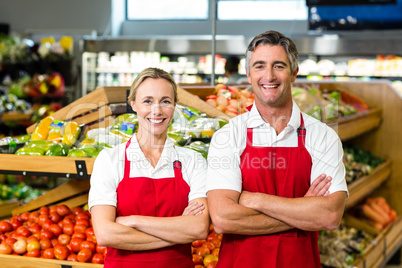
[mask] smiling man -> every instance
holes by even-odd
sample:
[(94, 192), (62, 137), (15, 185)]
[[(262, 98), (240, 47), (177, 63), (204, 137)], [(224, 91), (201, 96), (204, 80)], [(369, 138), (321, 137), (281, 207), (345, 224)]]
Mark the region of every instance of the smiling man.
[(217, 267), (317, 267), (321, 267), (317, 243), (319, 230), (333, 230), (337, 228), (342, 217), (348, 192), (345, 177), (345, 170), (342, 160), (343, 154), (342, 145), (336, 132), (323, 123), (301, 112), (299, 108), (292, 99), (291, 90), (291, 83), (295, 81), (298, 71), (298, 53), (294, 42), (277, 31), (269, 31), (256, 36), (249, 44), (246, 54), (246, 69), (248, 80), (255, 95), (255, 101), (249, 112), (232, 119), (229, 123), (214, 135), (210, 146), (208, 158), (207, 195), (211, 218), (216, 231), (225, 234)]

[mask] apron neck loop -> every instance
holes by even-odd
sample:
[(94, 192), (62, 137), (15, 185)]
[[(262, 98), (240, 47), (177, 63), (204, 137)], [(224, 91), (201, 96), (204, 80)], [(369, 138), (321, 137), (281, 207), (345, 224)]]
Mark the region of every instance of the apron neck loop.
[(305, 143), (306, 129), (304, 125), (303, 116), (302, 118), (302, 113), (300, 113), (301, 122), (299, 128), (297, 129), (298, 141), (298, 147), (305, 147)]

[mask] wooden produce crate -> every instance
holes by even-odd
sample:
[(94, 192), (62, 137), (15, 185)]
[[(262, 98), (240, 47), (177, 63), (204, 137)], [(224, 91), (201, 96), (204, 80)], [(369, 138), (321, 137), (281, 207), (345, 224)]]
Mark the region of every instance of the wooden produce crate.
[(388, 160), (383, 163), (373, 170), (373, 172), (369, 175), (361, 178), (348, 185), (349, 197), (346, 201), (346, 209), (351, 208), (356, 205), (371, 193), (381, 184), (388, 179), (391, 173), (391, 162), (392, 161)]
[(11, 215), (11, 211), (16, 208), (20, 206), (21, 202), (19, 201), (12, 200), (10, 201), (6, 201), (0, 202), (0, 219), (7, 218)]
[(85, 263), (68, 261), (64, 261), (55, 259), (33, 258), (34, 257), (19, 256), (0, 254), (0, 262), (2, 268), (100, 268), (104, 266), (100, 264)]

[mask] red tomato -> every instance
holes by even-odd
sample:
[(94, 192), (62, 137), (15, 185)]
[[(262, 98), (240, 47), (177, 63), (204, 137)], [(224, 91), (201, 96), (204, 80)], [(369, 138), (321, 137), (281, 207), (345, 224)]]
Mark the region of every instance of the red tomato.
[(39, 239), (41, 240), (39, 241), (41, 249), (44, 250), (50, 248), (52, 248), (52, 244), (50, 240), (47, 238), (41, 238), (43, 239)]
[(63, 260), (67, 259), (67, 258), (70, 253), (67, 247), (62, 245), (56, 245), (58, 246), (54, 247), (54, 255), (56, 259)]
[(74, 253), (78, 253), (79, 252), (81, 248), (81, 244), (84, 240), (80, 238), (73, 237), (70, 241), (70, 245), (71, 249)]
[(65, 224), (63, 227), (63, 233), (70, 235), (72, 235), (74, 232), (74, 224), (70, 223), (69, 224)]
[(13, 250), (12, 246), (6, 243), (1, 243), (0, 246), (0, 254), (11, 254)]
[(34, 211), (30, 213), (28, 219), (29, 221), (34, 222), (38, 222), (39, 215), (40, 215), (39, 211)]
[(220, 240), (216, 238), (216, 239), (211, 240), (210, 242), (214, 244), (216, 248), (219, 248), (221, 245), (221, 240)]
[[(68, 215), (64, 217), (63, 221), (62, 221), (64, 225), (71, 224), (75, 225), (73, 224), (75, 224), (75, 219), (71, 219), (71, 217), (68, 217)], [(70, 213), (69, 215), (71, 215)]]
[(49, 231), (53, 233), (55, 237), (58, 237), (62, 232), (62, 228), (57, 224), (55, 223), (49, 226)]
[(80, 207), (75, 207), (71, 209), (72, 214), (77, 215), (83, 212), (83, 209)]
[(209, 231), (209, 233), (213, 232), (214, 230), (213, 224), (210, 224)]
[(199, 255), (195, 254), (192, 255), (192, 260), (194, 264), (195, 265), (199, 264), (203, 264), (203, 257)]
[(86, 240), (86, 235), (83, 233), (73, 233), (72, 238), (79, 238), (83, 240)]
[(53, 233), (48, 230), (46, 230), (42, 229), (39, 236), (40, 239), (46, 238), (50, 240), (53, 239), (54, 235)]
[(53, 223), (57, 223), (63, 219), (57, 212), (50, 212), (49, 215), (49, 219), (52, 220)]
[(15, 233), (16, 231), (16, 234), (21, 236), (28, 237), (32, 234), (28, 229), (26, 226), (20, 226), (16, 229)]
[(19, 227), (22, 226), (23, 222), (20, 219), (16, 218), (12, 218), (10, 219), (10, 223), (12, 226), (13, 230), (15, 230)]
[(103, 264), (104, 262), (104, 258), (103, 254), (97, 253), (95, 253), (92, 258), (91, 262), (95, 264)]
[(87, 226), (82, 224), (76, 224), (74, 227), (74, 232), (77, 233), (81, 233), (85, 234), (85, 232), (87, 228)]
[(63, 204), (62, 205), (58, 205), (56, 208), (56, 212), (62, 217), (63, 217), (70, 213), (71, 212), (68, 206), (67, 206)]
[(12, 246), (17, 240), (17, 239), (10, 237), (9, 237), (5, 239), (4, 242), (5, 243), (6, 243)]
[(216, 248), (212, 250), (211, 254), (215, 255), (215, 256), (219, 257), (220, 248)]
[(41, 230), (41, 228), (38, 223), (34, 223), (28, 227), (28, 230), (33, 234), (39, 234)]
[(214, 261), (210, 262), (206, 268), (215, 268), (217, 264), (217, 261)]
[(51, 243), (53, 248), (57, 246), (58, 244), (59, 246), (58, 240), (56, 238), (52, 238), (54, 239), (51, 239)]
[(90, 241), (83, 241), (81, 244), (80, 250), (81, 249), (82, 249), (86, 248), (91, 250), (92, 254), (96, 252), (96, 244)]
[(77, 220), (80, 219), (84, 219), (88, 220), (90, 219), (90, 215), (89, 215), (85, 212), (83, 212), (75, 216), (76, 221)]
[(31, 257), (40, 257), (41, 255), (40, 249), (36, 248), (35, 249), (31, 249), (33, 250), (27, 252), (26, 255), (26, 256)]
[(97, 253), (101, 253), (101, 254), (105, 255), (105, 254), (107, 247), (105, 246), (101, 246), (98, 244), (96, 244), (96, 251)]
[(0, 223), (0, 231), (4, 233), (7, 232), (9, 232), (13, 230), (13, 228), (10, 222), (6, 221), (7, 220), (2, 220)]
[(85, 227), (89, 227), (89, 220), (83, 219), (77, 219), (75, 224), (81, 224), (87, 226)]
[(23, 222), (27, 222), (29, 219), (29, 214), (31, 213), (27, 212), (23, 212), (20, 216), (21, 221)]
[(77, 257), (78, 261), (81, 262), (89, 262), (91, 260), (92, 254), (91, 250), (87, 248), (83, 248), (85, 249), (82, 249), (78, 252)]
[(202, 244), (202, 247), (207, 247), (211, 252), (215, 247), (215, 245), (211, 242), (207, 242), (209, 241), (205, 242)]
[(32, 241), (39, 241), (38, 237), (37, 237), (33, 235), (29, 236), (31, 237), (28, 237), (26, 241), (27, 241), (27, 243), (31, 242)]
[(203, 240), (197, 240), (193, 242), (192, 241), (192, 246), (197, 248), (198, 247), (202, 246), (203, 243), (207, 241)]
[(49, 207), (44, 206), (40, 208), (39, 211), (40, 214), (49, 214), (50, 212), (49, 211)]
[(49, 213), (52, 212), (57, 212), (57, 207), (55, 204), (53, 207), (52, 205), (49, 209)]
[(200, 256), (204, 257), (209, 254), (210, 254), (210, 252), (209, 248), (205, 247), (198, 247), (200, 248), (196, 248), (196, 254), (200, 255)]
[(201, 265), (195, 265), (194, 268), (205, 268), (205, 266)]
[(37, 224), (38, 222), (39, 226), (43, 226), (43, 224), (46, 220), (50, 220), (49, 218), (49, 214), (40, 214), (38, 218)]
[(70, 235), (66, 234), (61, 234), (58, 236), (58, 240), (59, 244), (66, 246), (66, 245), (70, 243), (71, 237)]
[(42, 224), (42, 229), (44, 230), (48, 230), (51, 225), (54, 224), (53, 221), (52, 221), (49, 219), (45, 220), (44, 221)]
[(73, 253), (71, 254), (67, 257), (68, 262), (69, 261), (73, 261), (78, 262), (77, 255), (75, 253)]
[(42, 256), (47, 259), (54, 259), (55, 257), (54, 253), (54, 249), (52, 248), (47, 248), (49, 249), (45, 249), (42, 253)]
[(5, 234), (1, 234), (0, 237), (0, 243), (7, 238)]

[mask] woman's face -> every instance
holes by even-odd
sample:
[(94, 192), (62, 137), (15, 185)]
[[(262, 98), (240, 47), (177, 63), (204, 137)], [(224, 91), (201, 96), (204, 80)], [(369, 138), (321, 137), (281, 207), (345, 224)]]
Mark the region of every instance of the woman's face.
[(141, 132), (149, 132), (149, 134), (156, 136), (166, 135), (167, 129), (173, 118), (175, 106), (174, 99), (174, 93), (172, 85), (166, 80), (162, 78), (152, 79), (154, 78), (146, 78), (137, 89), (135, 101), (131, 101), (131, 105), (133, 109), (137, 114), (139, 125), (139, 133), (146, 134)]

